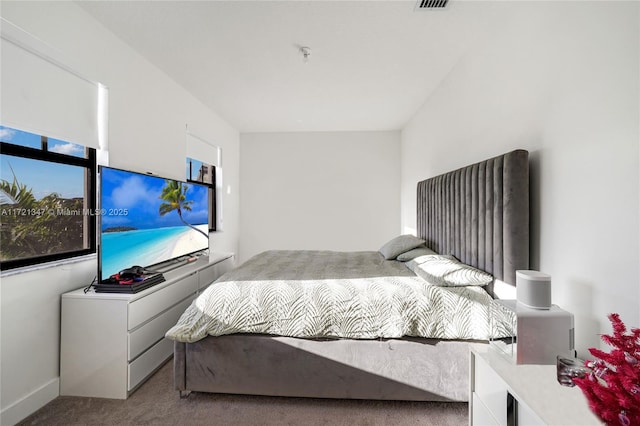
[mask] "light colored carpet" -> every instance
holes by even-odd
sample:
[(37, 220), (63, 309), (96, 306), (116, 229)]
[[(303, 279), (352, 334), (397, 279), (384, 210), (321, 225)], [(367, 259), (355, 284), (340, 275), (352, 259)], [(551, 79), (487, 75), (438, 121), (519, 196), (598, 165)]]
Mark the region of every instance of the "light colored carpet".
[(60, 396), (19, 424), (21, 425), (235, 425), (347, 425), (351, 426), (378, 425), (408, 425), (459, 426), (468, 424), (468, 404), (463, 403), (342, 400), (271, 397), (193, 393), (187, 399), (180, 399), (177, 391), (173, 390), (172, 375), (173, 364), (172, 359), (126, 400), (121, 400)]

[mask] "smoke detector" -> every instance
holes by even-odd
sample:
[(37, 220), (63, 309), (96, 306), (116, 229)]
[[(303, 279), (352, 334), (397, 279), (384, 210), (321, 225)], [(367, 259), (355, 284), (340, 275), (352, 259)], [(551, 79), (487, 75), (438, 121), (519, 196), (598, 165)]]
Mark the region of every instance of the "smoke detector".
[(302, 54), (303, 58), (303, 62), (307, 63), (311, 54), (311, 50), (309, 47), (305, 46), (301, 46), (300, 48), (299, 46), (299, 52)]

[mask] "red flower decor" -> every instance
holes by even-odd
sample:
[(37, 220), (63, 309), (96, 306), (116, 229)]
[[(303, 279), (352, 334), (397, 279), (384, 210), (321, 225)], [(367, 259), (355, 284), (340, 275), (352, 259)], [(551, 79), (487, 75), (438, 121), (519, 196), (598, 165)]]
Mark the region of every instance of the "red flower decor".
[(632, 328), (629, 333), (624, 323), (620, 320), (619, 315), (614, 313), (607, 316), (613, 325), (613, 335), (601, 335), (602, 341), (615, 348), (609, 353), (595, 348), (589, 348), (590, 354), (599, 359), (594, 361), (586, 360), (585, 365), (591, 369), (591, 373), (583, 378), (573, 378), (574, 382), (584, 393), (591, 409), (599, 418), (609, 426), (618, 425), (628, 426), (633, 425), (640, 425), (640, 328)]

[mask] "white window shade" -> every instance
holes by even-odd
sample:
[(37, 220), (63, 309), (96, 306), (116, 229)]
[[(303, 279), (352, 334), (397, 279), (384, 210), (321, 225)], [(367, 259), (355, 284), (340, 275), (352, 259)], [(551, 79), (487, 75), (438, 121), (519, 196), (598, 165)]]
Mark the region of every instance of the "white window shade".
[(187, 157), (193, 158), (217, 167), (222, 167), (221, 148), (211, 144), (204, 139), (197, 136), (191, 133), (187, 132), (186, 137), (186, 149)]
[(221, 148), (194, 134), (187, 131), (186, 136), (186, 156), (202, 162), (216, 167), (215, 171), (216, 175), (215, 206), (216, 210), (215, 215), (216, 222), (215, 226), (215, 230), (219, 232), (223, 230), (223, 188), (222, 159), (222, 152)]
[(6, 126), (99, 149), (99, 85), (80, 76), (58, 59), (60, 55), (47, 45), (2, 19), (2, 25), (0, 53), (1, 74), (0, 89), (0, 123)]

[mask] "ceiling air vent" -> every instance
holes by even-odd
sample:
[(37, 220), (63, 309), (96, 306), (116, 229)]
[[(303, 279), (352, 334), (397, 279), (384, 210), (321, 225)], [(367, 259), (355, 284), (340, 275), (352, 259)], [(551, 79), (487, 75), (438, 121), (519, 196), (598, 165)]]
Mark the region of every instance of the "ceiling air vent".
[(441, 9), (447, 6), (448, 0), (418, 0), (416, 6), (416, 10), (437, 9)]

